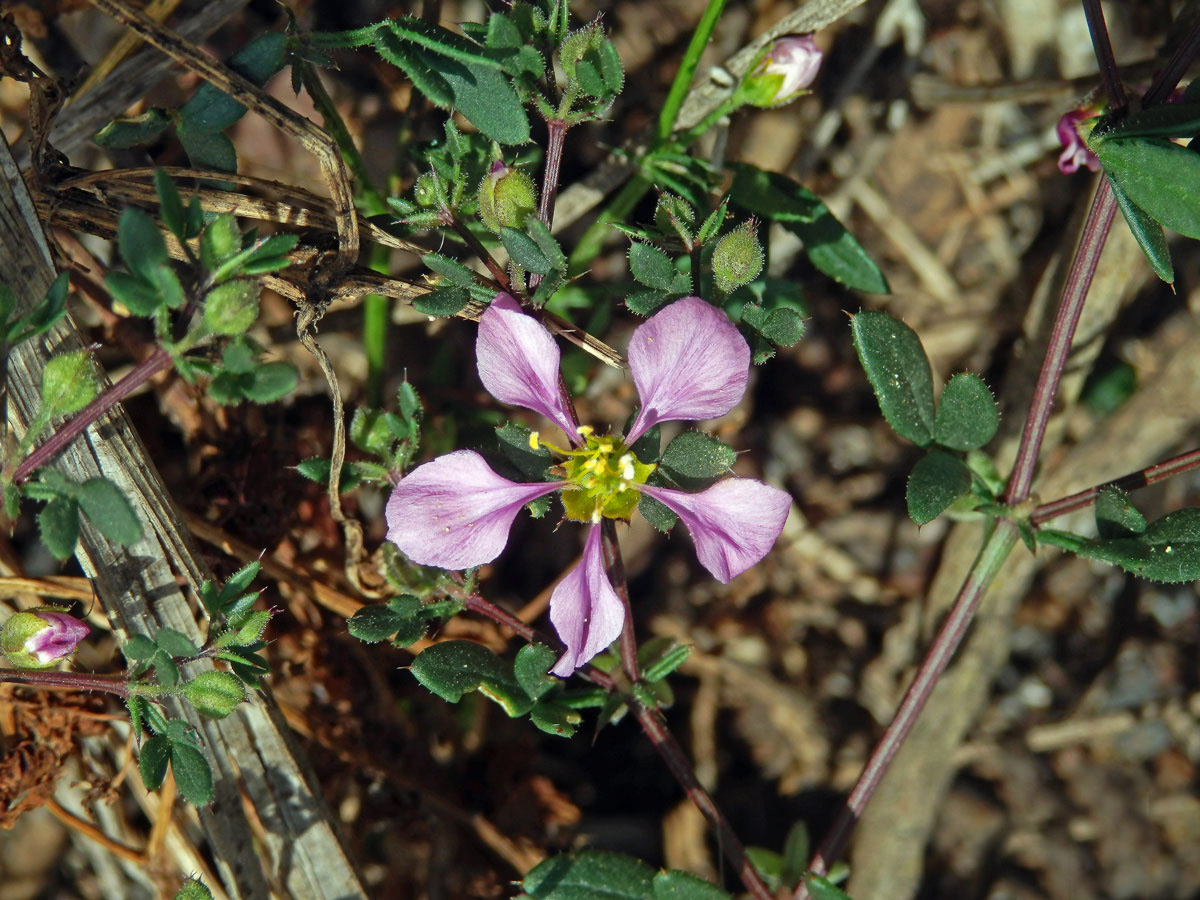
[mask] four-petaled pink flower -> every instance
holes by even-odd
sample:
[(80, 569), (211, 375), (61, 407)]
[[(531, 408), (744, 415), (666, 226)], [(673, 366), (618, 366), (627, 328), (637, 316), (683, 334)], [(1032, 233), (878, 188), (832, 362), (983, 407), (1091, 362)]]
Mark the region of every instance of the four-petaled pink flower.
[[(1057, 136), (1064, 149), (1058, 159), (1058, 167), (1063, 174), (1074, 174), (1082, 164), (1094, 173), (1100, 169), (1100, 162), (1097, 156), (1085, 143), (1085, 137), (1080, 128), (1081, 124), (1100, 115), (1098, 110), (1087, 108), (1073, 110), (1063, 115), (1059, 120), (1056, 127)], [(1091, 127), (1087, 126), (1085, 134), (1090, 134)]]
[(565, 480), (542, 483), (515, 483), (495, 473), (478, 453), (462, 449), (420, 466), (398, 481), (387, 503), (388, 538), (416, 563), (454, 569), (477, 566), (495, 559), (505, 546), (513, 520), (524, 504), (558, 490), (568, 517), (590, 524), (581, 562), (556, 586), (550, 601), (550, 618), (567, 649), (551, 671), (565, 678), (620, 636), (625, 609), (608, 579), (601, 553), (601, 518), (628, 519), (643, 492), (675, 512), (691, 532), (700, 563), (724, 583), (764, 558), (780, 534), (791, 503), (787, 493), (753, 479), (729, 477), (696, 494), (646, 484), (654, 465), (640, 462), (629, 448), (649, 429), (662, 421), (711, 419), (729, 413), (745, 392), (750, 360), (749, 346), (723, 313), (696, 296), (676, 301), (635, 329), (628, 350), (629, 367), (643, 403), (627, 436), (597, 436), (588, 427), (577, 427), (559, 388), (559, 350), (550, 334), (509, 295), (501, 292), (481, 318), (476, 348), (478, 373), (485, 388), (501, 402), (529, 408), (559, 425), (572, 447), (559, 451)]

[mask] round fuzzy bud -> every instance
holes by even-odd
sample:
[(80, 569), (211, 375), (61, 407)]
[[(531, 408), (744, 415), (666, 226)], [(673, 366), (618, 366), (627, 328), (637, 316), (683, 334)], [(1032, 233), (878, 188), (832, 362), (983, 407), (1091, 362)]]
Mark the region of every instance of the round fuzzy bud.
[(221, 719), (231, 714), (238, 704), (245, 700), (245, 689), (241, 681), (231, 673), (214, 670), (210, 670), (197, 676), (183, 687), (183, 693), (187, 700), (203, 715), (210, 718)]
[(521, 170), (509, 167), (498, 159), (480, 184), (478, 193), (479, 215), (485, 226), (494, 233), (499, 233), (502, 227), (512, 227), (523, 231), (527, 218), (536, 211), (537, 191), (533, 180)]
[(760, 60), (743, 82), (739, 92), (744, 102), (759, 107), (772, 107), (786, 104), (803, 94), (814, 81), (821, 65), (823, 55), (811, 35), (783, 37), (777, 40)]
[(750, 219), (720, 239), (713, 253), (711, 264), (717, 289), (727, 293), (752, 281), (762, 270), (764, 263), (764, 251), (757, 237), (757, 224), (754, 219)]
[(179, 891), (172, 900), (213, 900), (213, 896), (211, 892), (202, 882), (195, 878), (191, 878), (184, 882)]
[(27, 669), (45, 669), (56, 665), (59, 660), (74, 652), (77, 646), (91, 631), (86, 624), (57, 607), (42, 607), (35, 609), (16, 613), (8, 619), (0, 630), (0, 648), (14, 666)]

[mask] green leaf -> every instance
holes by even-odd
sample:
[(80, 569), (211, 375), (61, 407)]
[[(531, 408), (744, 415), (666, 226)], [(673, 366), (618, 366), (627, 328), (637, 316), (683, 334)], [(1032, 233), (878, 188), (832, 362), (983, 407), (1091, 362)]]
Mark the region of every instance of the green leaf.
[(154, 285), (137, 276), (118, 271), (110, 271), (105, 277), (106, 287), (115, 300), (129, 309), (132, 314), (140, 316), (151, 316), (165, 303), (165, 299)]
[(163, 627), (156, 632), (154, 640), (156, 646), (173, 658), (189, 658), (199, 654), (199, 649), (186, 635), (179, 631), (168, 627)]
[(109, 149), (128, 149), (152, 143), (170, 127), (171, 121), (166, 111), (160, 108), (151, 108), (136, 117), (114, 119), (102, 128), (93, 138), (98, 145)]
[(441, 56), (456, 60), (468, 66), (480, 66), (498, 70), (502, 66), (498, 60), (485, 53), (474, 43), (446, 29), (411, 16), (389, 18), (384, 24), (398, 39), (416, 44)]
[[(201, 85), (191, 99), (179, 110), (181, 138), (184, 130), (220, 132), (236, 122), (246, 111), (245, 107), (207, 82)], [(286, 38), (281, 32), (269, 32), (259, 36), (229, 60), (229, 67), (257, 86), (261, 86), (284, 66)]]
[(415, 89), (437, 107), (447, 108), (453, 105), (454, 93), (448, 82), (435, 70), (427, 66), (418, 55), (418, 48), (405, 43), (389, 30), (380, 29), (375, 36), (374, 47), (383, 59), (403, 70), (412, 82)]
[(810, 853), (810, 843), (807, 825), (802, 821), (797, 821), (789, 830), (784, 843), (779, 874), (780, 882), (789, 890), (794, 890), (806, 871)]
[(222, 261), (209, 276), (213, 282), (219, 282), (231, 277), (266, 271), (272, 271), (290, 264), (284, 255), (294, 247), (298, 240), (298, 235), (290, 234), (276, 234), (255, 241)]
[(395, 441), (409, 437), (411, 430), (408, 424), (400, 417), (380, 409), (361, 407), (354, 412), (350, 427), (350, 437), (354, 445), (376, 456), (382, 457), (392, 452)]
[(475, 273), (464, 265), (448, 257), (435, 253), (428, 253), (422, 256), (422, 262), (431, 270), (442, 277), (452, 285), (465, 288), (474, 285), (477, 279)]
[(638, 503), (638, 509), (642, 516), (657, 530), (663, 533), (669, 532), (678, 521), (678, 516), (661, 502), (643, 492)]
[(42, 375), (42, 414), (51, 417), (70, 415), (84, 408), (96, 395), (98, 386), (92, 364), (86, 349), (56, 355), (46, 362)]
[(384, 604), (372, 604), (359, 609), (347, 622), (348, 630), (353, 637), (366, 643), (377, 643), (388, 640), (402, 630), (417, 633), (412, 639), (403, 641), (405, 645), (414, 642), (424, 635), (425, 623), (420, 617), (423, 606), (418, 598), (408, 595), (401, 595)]
[(1185, 96), (1184, 102), (1159, 104), (1130, 114), (1115, 122), (1109, 122), (1106, 118), (1096, 125), (1092, 138), (1097, 141), (1117, 139), (1159, 137), (1170, 138), (1190, 138), (1200, 132), (1200, 105), (1193, 99)]
[(1172, 513), (1150, 524), (1142, 534), (1135, 538), (1100, 539), (1085, 543), (1074, 551), (1082, 557), (1095, 559), (1118, 565), (1130, 572), (1153, 581), (1172, 583), (1182, 583), (1200, 578), (1200, 508), (1185, 508)]
[[(295, 468), (304, 477), (319, 484), (328, 485), (331, 472), (331, 461), (320, 457), (312, 457), (300, 462)], [(354, 489), (362, 480), (360, 470), (354, 462), (345, 462), (342, 468), (339, 492), (344, 493)]]
[(565, 271), (567, 264), (566, 257), (560, 245), (551, 232), (540, 219), (531, 216), (526, 223), (526, 230), (541, 252), (549, 262), (551, 270)]
[(676, 272), (674, 264), (666, 253), (647, 243), (633, 242), (629, 250), (629, 264), (632, 277), (639, 283), (659, 291), (672, 291)]
[(521, 689), (515, 678), (499, 657), (482, 645), (467, 641), (448, 641), (433, 645), (419, 654), (414, 661), (410, 670), (420, 683), (434, 694), (452, 703), (458, 703), (464, 694), (476, 690), (498, 703), (512, 717), (523, 715), (533, 707), (533, 701)]
[(907, 484), (906, 497), (909, 516), (916, 524), (921, 525), (933, 520), (952, 504), (970, 490), (972, 479), (970, 471), (964, 462), (957, 457), (940, 450), (933, 450), (926, 454), (914, 467)]
[(534, 898), (538, 900), (648, 900), (653, 897), (654, 869), (634, 857), (608, 851), (586, 850), (578, 853), (551, 857), (533, 868), (520, 884), (524, 892), (517, 899)]
[(809, 892), (809, 896), (814, 900), (850, 900), (852, 899), (827, 879), (810, 873), (804, 876), (804, 882)]
[(54, 280), (42, 301), (31, 310), (11, 323), (5, 332), (5, 326), (13, 309), (16, 305), (16, 299), (8, 285), (0, 284), (0, 342), (6, 341), (15, 344), (32, 337), (46, 332), (65, 315), (67, 298), (70, 284), (68, 271), (63, 271)]
[(1135, 537), (1144, 533), (1148, 527), (1145, 518), (1131, 503), (1128, 493), (1112, 486), (1101, 488), (1097, 496), (1094, 508), (1098, 533), (1103, 539)]
[(542, 445), (535, 449), (530, 444), (532, 431), (518, 423), (509, 423), (495, 429), (500, 450), (505, 459), (515, 467), (523, 478), (532, 481), (545, 481), (547, 469), (554, 463), (550, 451)]
[(179, 668), (170, 655), (160, 648), (151, 659), (155, 672), (155, 676), (160, 683), (167, 686), (173, 686), (178, 683), (180, 676)]
[(231, 139), (220, 131), (179, 131), (177, 134), (193, 167), (214, 170), (218, 172), (237, 173), (237, 154)]
[(663, 452), (660, 465), (664, 473), (683, 488), (691, 490), (701, 489), (708, 486), (712, 481), (729, 472), (737, 457), (735, 450), (717, 439), (697, 431), (683, 431), (672, 441)]
[(772, 344), (788, 347), (795, 345), (803, 336), (805, 331), (805, 321), (800, 312), (789, 307), (782, 307), (768, 312), (757, 303), (748, 303), (742, 308), (742, 320)]
[(418, 311), (426, 315), (441, 317), (449, 317), (455, 315), (463, 309), (471, 300), (470, 294), (465, 288), (459, 287), (436, 288), (424, 294), (418, 295), (412, 302), (413, 307)]
[(257, 404), (265, 404), (275, 402), (293, 391), (300, 380), (298, 370), (290, 363), (279, 361), (261, 364), (253, 372), (249, 383), (242, 387), (244, 397)]
[(907, 325), (882, 312), (863, 312), (852, 317), (852, 331), (855, 348), (876, 396), (885, 419), (897, 434), (923, 447), (927, 446), (933, 441), (935, 418), (931, 368), (919, 339)]
[(536, 704), (530, 712), (530, 721), (540, 730), (551, 735), (561, 737), (572, 737), (583, 717), (562, 702), (552, 701), (544, 701)]
[(127, 660), (135, 662), (149, 661), (158, 650), (158, 646), (152, 639), (144, 635), (136, 634), (131, 636), (121, 647), (122, 653)]
[(180, 794), (184, 800), (196, 806), (207, 806), (213, 799), (213, 778), (211, 769), (205, 756), (196, 748), (184, 743), (173, 743), (170, 748), (170, 760), (176, 783)]
[(212, 273), (224, 263), (242, 251), (242, 236), (233, 213), (221, 213), (203, 230), (200, 243), (201, 261), (205, 269)]
[(1169, 249), (1162, 226), (1132, 201), (1124, 191), (1111, 176), (1107, 176), (1117, 204), (1132, 234), (1139, 245), (1156, 275), (1163, 281), (1169, 284), (1174, 284), (1174, 271)]
[(1108, 175), (1127, 197), (1157, 222), (1188, 237), (1200, 238), (1200, 154), (1168, 141), (1156, 139), (1113, 139), (1096, 140), (1090, 144)]
[(716, 886), (701, 878), (685, 871), (671, 869), (657, 872), (654, 876), (651, 896), (656, 900), (731, 900), (731, 896)]
[(735, 177), (729, 194), (732, 201), (747, 210), (778, 222), (802, 240), (805, 253), (816, 268), (847, 287), (873, 293), (888, 293), (890, 289), (882, 272), (857, 241), (833, 215), (818, 196), (791, 179), (744, 164), (734, 164)]
[(149, 281), (151, 270), (161, 263), (167, 262), (169, 258), (165, 240), (151, 217), (141, 209), (127, 208), (120, 215), (118, 222), (118, 250), (123, 261), (128, 270)]
[(168, 175), (161, 169), (156, 168), (153, 175), (156, 192), (160, 203), (160, 214), (167, 229), (182, 240), (187, 236), (186, 231), (187, 223), (183, 205), (180, 195), (174, 183)]
[(534, 240), (517, 229), (502, 225), (500, 237), (512, 260), (530, 272), (541, 275), (547, 274), (551, 268), (550, 260), (544, 255)]
[(222, 636), (226, 646), (244, 647), (258, 643), (262, 638), (263, 634), (273, 615), (272, 610), (249, 610), (237, 616), (235, 621), (231, 622), (231, 629)]
[(113, 482), (101, 476), (86, 481), (81, 485), (77, 500), (83, 513), (97, 530), (109, 540), (124, 546), (129, 546), (141, 539), (143, 532), (141, 523), (129, 500)]
[(259, 314), (259, 288), (256, 282), (238, 279), (219, 284), (210, 290), (205, 298), (204, 313), (205, 323), (214, 334), (232, 336), (242, 334), (252, 326)]
[(639, 659), (642, 663), (643, 675), (644, 680), (651, 683), (660, 681), (673, 672), (687, 660), (691, 652), (691, 647), (668, 638), (660, 648), (656, 647), (655, 652), (646, 659), (642, 659), (642, 652), (651, 646), (654, 642), (648, 642), (639, 652)]
[(54, 557), (61, 560), (69, 559), (74, 553), (79, 533), (78, 505), (75, 500), (63, 497), (55, 497), (46, 504), (38, 515), (39, 534), (43, 543)]
[(952, 377), (946, 386), (940, 399), (935, 420), (934, 439), (940, 445), (956, 450), (965, 451), (982, 447), (994, 437), (998, 427), (999, 413), (995, 400), (985, 384), (979, 376), (969, 373), (961, 373)]
[(657, 290), (643, 290), (632, 292), (626, 296), (625, 302), (628, 309), (637, 315), (648, 316), (678, 297), (676, 293), (670, 293)]
[(548, 674), (556, 659), (556, 653), (544, 644), (532, 643), (524, 646), (518, 651), (514, 664), (514, 675), (522, 690), (534, 700), (539, 700), (561, 683), (557, 678)]
[(161, 786), (166, 774), (171, 755), (171, 744), (165, 736), (157, 735), (148, 739), (142, 746), (139, 762), (139, 768), (144, 785), (150, 791), (157, 791)]

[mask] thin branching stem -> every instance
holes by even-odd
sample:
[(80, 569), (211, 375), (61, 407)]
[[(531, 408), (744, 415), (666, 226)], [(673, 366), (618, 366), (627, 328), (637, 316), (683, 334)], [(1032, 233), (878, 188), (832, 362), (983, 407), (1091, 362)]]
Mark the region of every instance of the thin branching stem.
[(1193, 449), (1135, 472), (1036, 507), (1030, 517), (1031, 523), (1038, 525), (1059, 516), (1092, 505), (1101, 490), (1109, 486), (1127, 491), (1141, 488), (1196, 469), (1200, 469), (1200, 449)]
[(109, 675), (41, 670), (19, 669), (0, 669), (0, 682), (13, 683), (32, 687), (57, 690), (78, 690), (109, 693), (127, 700), (130, 694), (128, 679), (123, 675)]

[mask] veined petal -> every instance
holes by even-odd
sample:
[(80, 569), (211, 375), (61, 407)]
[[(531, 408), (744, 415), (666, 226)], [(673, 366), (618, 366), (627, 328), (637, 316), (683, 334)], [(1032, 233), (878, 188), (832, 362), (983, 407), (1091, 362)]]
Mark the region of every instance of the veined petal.
[(740, 400), (746, 387), (751, 356), (748, 344), (723, 312), (698, 297), (687, 297), (673, 303), (653, 316), (635, 330), (628, 347), (628, 361), (642, 404), (627, 440), (632, 443), (654, 424), (666, 420), (699, 420), (719, 417), (730, 411)]
[(726, 583), (758, 562), (767, 554), (780, 534), (789, 511), (791, 499), (786, 492), (752, 479), (728, 478), (698, 493), (690, 493), (642, 484), (641, 490), (663, 503), (680, 517), (691, 533), (700, 563), (721, 582)]
[(620, 635), (624, 619), (624, 607), (608, 579), (603, 562), (600, 527), (592, 526), (589, 530), (581, 561), (555, 588), (550, 599), (550, 619), (567, 650), (550, 671), (556, 675), (566, 678), (611, 644)]
[(574, 444), (580, 440), (572, 419), (565, 406), (559, 387), (560, 351), (551, 335), (537, 320), (525, 314), (513, 296), (499, 292), (481, 317), (476, 348), (478, 372), (485, 389), (501, 402), (524, 407), (541, 414), (555, 422)]
[(387, 538), (416, 563), (451, 569), (469, 568), (491, 561), (503, 550), (514, 518), (523, 505), (560, 487), (557, 483), (522, 484), (512, 482), (496, 474), (478, 453), (464, 450), (448, 454), (420, 466), (402, 478), (392, 491), (386, 506)]

